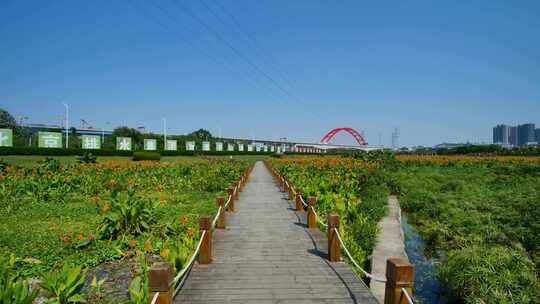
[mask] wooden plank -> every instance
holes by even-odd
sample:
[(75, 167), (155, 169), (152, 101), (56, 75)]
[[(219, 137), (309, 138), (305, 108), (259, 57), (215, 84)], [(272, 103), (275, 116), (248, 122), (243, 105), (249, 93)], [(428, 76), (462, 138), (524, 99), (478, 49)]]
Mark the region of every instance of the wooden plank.
[(287, 193), (281, 193), (262, 163), (258, 161), (249, 180), (235, 205), (235, 213), (227, 213), (227, 229), (215, 230), (213, 237), (213, 255), (211, 264), (204, 265), (196, 264), (182, 289), (175, 299), (176, 303), (377, 303), (369, 289), (353, 272), (349, 266), (342, 262), (329, 262), (326, 258), (327, 242), (325, 234), (317, 230), (306, 230), (305, 211), (295, 211), (294, 202), (286, 200)]

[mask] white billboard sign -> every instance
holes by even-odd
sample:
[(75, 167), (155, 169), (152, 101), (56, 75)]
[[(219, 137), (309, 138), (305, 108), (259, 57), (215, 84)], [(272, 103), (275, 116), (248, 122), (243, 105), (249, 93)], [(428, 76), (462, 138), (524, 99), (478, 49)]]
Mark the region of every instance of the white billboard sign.
[(155, 139), (144, 139), (144, 150), (153, 151), (157, 149), (157, 140)]
[(210, 142), (206, 141), (205, 141), (203, 142), (202, 143), (202, 150), (205, 151), (210, 151)]
[(168, 140), (167, 139), (166, 144), (165, 150), (172, 151), (176, 151), (177, 149), (177, 140)]
[(82, 135), (82, 148), (85, 149), (100, 149), (101, 145), (101, 137), (96, 135)]

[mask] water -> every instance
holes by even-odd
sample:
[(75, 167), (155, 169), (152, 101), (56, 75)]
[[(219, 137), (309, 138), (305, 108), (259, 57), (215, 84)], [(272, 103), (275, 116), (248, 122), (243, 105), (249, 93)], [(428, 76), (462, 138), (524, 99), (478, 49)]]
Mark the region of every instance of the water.
[(435, 277), (435, 271), (437, 260), (434, 258), (429, 258), (424, 255), (425, 243), (414, 227), (408, 223), (406, 214), (403, 212), (401, 225), (405, 236), (405, 250), (408, 256), (409, 260), (415, 267), (414, 288), (414, 297), (422, 303), (426, 304), (449, 303), (447, 299), (442, 295), (444, 290)]

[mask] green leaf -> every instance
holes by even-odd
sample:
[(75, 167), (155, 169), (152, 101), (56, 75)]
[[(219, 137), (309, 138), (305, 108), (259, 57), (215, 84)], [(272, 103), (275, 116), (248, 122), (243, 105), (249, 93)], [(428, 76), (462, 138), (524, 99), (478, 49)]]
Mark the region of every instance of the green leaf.
[(68, 303), (85, 303), (86, 301), (81, 294), (77, 294), (68, 298)]

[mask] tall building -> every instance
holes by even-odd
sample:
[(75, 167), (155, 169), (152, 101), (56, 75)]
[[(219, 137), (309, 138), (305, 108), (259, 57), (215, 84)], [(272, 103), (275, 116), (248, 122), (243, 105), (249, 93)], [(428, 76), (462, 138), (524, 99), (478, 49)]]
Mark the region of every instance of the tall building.
[(512, 127), (505, 125), (498, 125), (493, 128), (493, 143), (496, 144), (507, 145), (509, 144), (510, 134), (510, 128)]
[(536, 143), (540, 145), (540, 128), (536, 129), (535, 130), (535, 139)]
[(512, 146), (518, 146), (518, 127), (514, 126), (511, 126), (509, 129), (509, 144)]
[(524, 145), (533, 144), (535, 141), (535, 124), (531, 123), (525, 123), (527, 124), (519, 125), (518, 128), (518, 145), (520, 146)]

